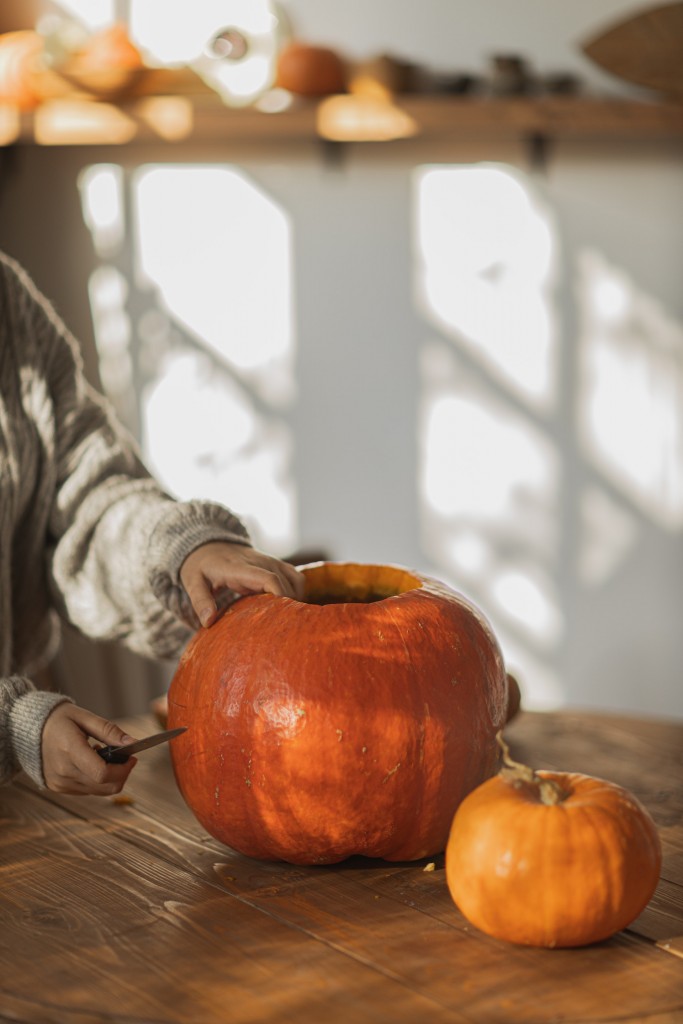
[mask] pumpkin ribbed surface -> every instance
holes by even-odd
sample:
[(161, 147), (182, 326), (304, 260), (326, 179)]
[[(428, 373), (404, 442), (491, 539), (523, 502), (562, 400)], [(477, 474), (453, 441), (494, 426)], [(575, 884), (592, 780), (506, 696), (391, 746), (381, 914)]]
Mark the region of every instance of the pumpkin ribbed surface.
[(500, 650), (487, 621), (467, 599), (437, 582), (399, 567), (324, 562), (303, 569), (307, 591), (303, 602), (260, 594), (239, 599), (211, 629), (197, 632), (181, 659), (169, 692), (169, 728), (185, 724), (189, 729), (170, 749), (177, 781), (184, 798), (206, 830), (227, 845), (250, 856), (302, 864), (338, 862), (353, 854), (396, 860), (417, 859), (443, 851), (455, 809), (466, 794), (495, 771), (499, 758), (495, 737), (508, 712), (508, 684)]
[[(661, 846), (653, 819), (634, 795), (614, 783), (582, 774), (541, 771), (534, 773), (534, 782), (511, 782), (499, 775), (485, 782), (464, 800), (455, 815), (446, 850), (446, 871), (449, 890), (460, 910), (476, 927), (492, 936), (519, 944), (548, 947), (574, 947), (603, 940), (629, 925), (643, 910), (656, 889), (661, 865)], [(561, 795), (557, 802), (544, 802), (539, 786), (550, 782)]]

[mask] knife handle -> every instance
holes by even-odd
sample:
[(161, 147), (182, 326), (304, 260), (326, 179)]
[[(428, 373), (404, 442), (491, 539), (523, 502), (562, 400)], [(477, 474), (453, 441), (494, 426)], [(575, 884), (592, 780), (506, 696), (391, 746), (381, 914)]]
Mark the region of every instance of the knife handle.
[(123, 764), (127, 762), (129, 758), (128, 756), (118, 754), (119, 748), (115, 746), (104, 746), (95, 748), (97, 754), (106, 762), (112, 764)]

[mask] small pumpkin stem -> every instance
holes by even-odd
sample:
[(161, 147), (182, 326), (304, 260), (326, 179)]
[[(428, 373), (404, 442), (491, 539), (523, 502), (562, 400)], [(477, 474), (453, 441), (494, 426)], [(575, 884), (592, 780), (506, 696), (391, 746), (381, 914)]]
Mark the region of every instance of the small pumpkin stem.
[(564, 790), (553, 780), (540, 777), (531, 767), (515, 761), (511, 758), (509, 748), (502, 735), (500, 730), (495, 737), (502, 751), (503, 759), (503, 765), (500, 771), (500, 776), (516, 787), (526, 783), (537, 788), (542, 803), (546, 805), (554, 805), (564, 800), (569, 794)]

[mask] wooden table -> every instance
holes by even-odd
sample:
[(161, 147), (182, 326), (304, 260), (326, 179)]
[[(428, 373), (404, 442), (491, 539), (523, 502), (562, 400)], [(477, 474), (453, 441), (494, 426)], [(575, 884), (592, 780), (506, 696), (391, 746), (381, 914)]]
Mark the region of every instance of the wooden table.
[[(630, 928), (602, 944), (578, 950), (530, 950), (487, 938), (467, 923), (448, 896), (441, 856), (429, 872), (425, 862), (398, 865), (355, 859), (337, 866), (308, 868), (257, 862), (236, 854), (208, 836), (185, 807), (175, 787), (166, 747), (143, 753), (127, 789), (131, 804), (108, 799), (57, 797), (20, 780), (0, 793), (0, 1020), (36, 1024), (162, 1024), (255, 1024), (263, 1022), (500, 1024), (582, 1024), (602, 1022), (683, 1023), (683, 723), (564, 712), (522, 715), (506, 732), (514, 756), (536, 766), (578, 770), (612, 779), (636, 793), (654, 815), (663, 841), (664, 865), (660, 885), (650, 905)], [(124, 723), (135, 736), (155, 730), (150, 718)]]

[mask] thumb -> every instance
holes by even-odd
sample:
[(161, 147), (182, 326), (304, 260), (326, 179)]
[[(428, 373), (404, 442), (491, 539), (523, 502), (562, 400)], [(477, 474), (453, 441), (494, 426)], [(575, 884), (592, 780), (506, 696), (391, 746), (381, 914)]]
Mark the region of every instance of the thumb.
[(202, 576), (187, 581), (184, 586), (194, 611), (202, 626), (207, 627), (213, 624), (217, 616), (217, 608), (215, 599), (209, 586)]

